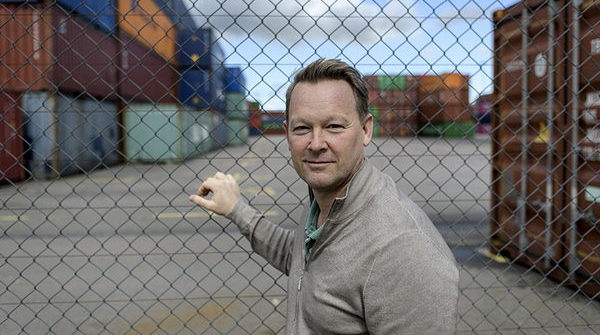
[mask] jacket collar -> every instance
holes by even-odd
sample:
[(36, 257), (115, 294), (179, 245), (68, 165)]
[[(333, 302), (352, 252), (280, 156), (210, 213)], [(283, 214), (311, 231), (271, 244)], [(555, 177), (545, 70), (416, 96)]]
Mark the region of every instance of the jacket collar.
[(366, 157), (361, 166), (351, 179), (343, 197), (336, 198), (333, 203), (328, 215), (328, 221), (335, 223), (343, 221), (357, 212), (365, 206), (375, 194), (377, 187), (375, 184), (380, 184), (373, 179), (376, 175), (374, 172), (375, 168)]

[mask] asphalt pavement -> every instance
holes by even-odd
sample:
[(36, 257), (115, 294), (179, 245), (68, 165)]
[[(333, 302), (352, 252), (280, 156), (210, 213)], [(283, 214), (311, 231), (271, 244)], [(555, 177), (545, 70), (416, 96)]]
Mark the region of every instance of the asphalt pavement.
[[(0, 334), (59, 334), (271, 334), (282, 330), (285, 320), (285, 277), (252, 252), (247, 242), (229, 221), (193, 206), (186, 198), (195, 192), (201, 181), (219, 171), (230, 173), (239, 181), (244, 198), (275, 222), (290, 228), (298, 224), (307, 195), (306, 185), (294, 174), (284, 136), (250, 137), (249, 145), (214, 151), (196, 159), (165, 164), (126, 164), (54, 180), (24, 182), (0, 187), (3, 206), (0, 210)], [(396, 179), (399, 188), (424, 208), (453, 250), (461, 269), (458, 333), (496, 334), (600, 334), (600, 302), (545, 278), (537, 273), (503, 258), (491, 255), (486, 247), (489, 230), (490, 139), (483, 136), (468, 140), (419, 138), (376, 139), (366, 150), (369, 160)]]

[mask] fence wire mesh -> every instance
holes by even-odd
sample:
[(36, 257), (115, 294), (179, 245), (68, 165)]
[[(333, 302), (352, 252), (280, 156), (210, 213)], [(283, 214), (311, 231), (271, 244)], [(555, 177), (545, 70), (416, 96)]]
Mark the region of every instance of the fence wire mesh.
[(192, 206), (187, 199), (204, 179), (219, 171), (232, 174), (240, 185), (243, 197), (272, 221), (289, 228), (298, 225), (308, 195), (306, 187), (294, 171), (281, 123), (286, 89), (294, 72), (318, 57), (342, 59), (357, 67), (367, 79), (376, 135), (365, 155), (428, 213), (454, 252), (461, 272), (457, 333), (498, 334), (600, 334), (600, 261), (598, 131), (600, 28), (597, 24), (600, 8), (595, 1), (410, 1), (293, 0), (211, 1), (184, 0), (0, 2), (1, 174), (0, 199), (0, 334), (261, 334), (284, 333), (286, 277), (256, 255), (234, 225), (226, 219)]

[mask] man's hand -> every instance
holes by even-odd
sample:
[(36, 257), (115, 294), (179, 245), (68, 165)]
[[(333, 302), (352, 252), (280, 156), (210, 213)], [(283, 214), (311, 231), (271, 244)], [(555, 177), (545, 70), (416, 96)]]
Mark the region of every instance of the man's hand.
[[(190, 195), (189, 200), (206, 209), (220, 215), (226, 215), (231, 211), (239, 199), (240, 197), (240, 192), (239, 187), (232, 175), (228, 174), (226, 175), (220, 172), (217, 172), (214, 177), (209, 178), (203, 182), (199, 188), (197, 195)], [(214, 193), (211, 199), (205, 198), (210, 192)]]

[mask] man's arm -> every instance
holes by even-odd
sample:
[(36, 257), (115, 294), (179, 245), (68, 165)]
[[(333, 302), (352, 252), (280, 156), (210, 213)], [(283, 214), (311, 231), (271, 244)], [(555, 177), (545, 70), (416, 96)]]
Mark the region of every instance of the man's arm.
[[(239, 187), (233, 176), (217, 172), (214, 177), (209, 178), (200, 185), (197, 195), (190, 195), (189, 200), (204, 208), (217, 214), (226, 216), (236, 224), (242, 233), (249, 241), (253, 250), (263, 257), (273, 266), (288, 275), (290, 266), (294, 232), (291, 230), (283, 228), (269, 221), (260, 213), (244, 202), (240, 195)], [(205, 198), (212, 192), (212, 199)]]
[(395, 334), (448, 335), (454, 334), (457, 314), (458, 288), (459, 273), (454, 261), (449, 259), (422, 233), (416, 231), (404, 234), (392, 240), (380, 248), (371, 269), (364, 292), (365, 316), (369, 334)]

